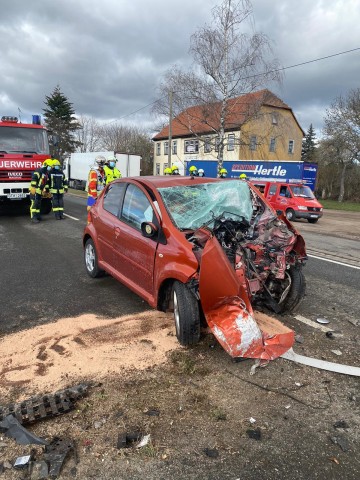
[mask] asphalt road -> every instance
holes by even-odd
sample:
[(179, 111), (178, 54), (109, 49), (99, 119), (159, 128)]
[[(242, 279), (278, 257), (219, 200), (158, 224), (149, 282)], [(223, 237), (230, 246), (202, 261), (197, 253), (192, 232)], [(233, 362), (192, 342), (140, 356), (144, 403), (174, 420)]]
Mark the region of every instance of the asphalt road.
[[(40, 224), (31, 224), (28, 213), (20, 208), (0, 209), (0, 239), (1, 291), (0, 332), (5, 333), (26, 328), (66, 317), (75, 317), (85, 313), (91, 313), (101, 317), (116, 317), (146, 310), (148, 306), (144, 301), (109, 276), (99, 279), (91, 279), (86, 273), (83, 260), (82, 234), (86, 221), (86, 199), (82, 196), (67, 194), (65, 201), (66, 221), (56, 221), (52, 214), (45, 216)], [(359, 240), (350, 238), (340, 238), (338, 233), (332, 232), (330, 237), (324, 230), (326, 225), (322, 218), (318, 224), (312, 225), (299, 222), (295, 224), (304, 236), (311, 253), (305, 269), (307, 284), (307, 295), (298, 312), (313, 319), (317, 316), (328, 316), (340, 330), (343, 322), (360, 319), (360, 297), (359, 286), (360, 270), (339, 263), (360, 266)], [(317, 228), (321, 221), (324, 225), (321, 230)], [(327, 221), (332, 226), (330, 216)], [(320, 257), (328, 260), (322, 260), (314, 257)]]

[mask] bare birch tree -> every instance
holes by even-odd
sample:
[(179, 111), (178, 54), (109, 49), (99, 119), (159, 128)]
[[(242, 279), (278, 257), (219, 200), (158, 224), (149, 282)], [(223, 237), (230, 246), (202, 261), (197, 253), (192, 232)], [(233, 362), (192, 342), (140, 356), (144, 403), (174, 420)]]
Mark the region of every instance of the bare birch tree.
[(347, 96), (339, 96), (327, 111), (324, 120), (324, 140), (328, 146), (332, 147), (334, 154), (331, 160), (341, 166), (340, 181), (340, 190), (338, 198), (339, 203), (343, 201), (345, 193), (345, 184), (346, 172), (350, 165), (357, 164), (360, 160), (360, 88), (349, 91)]
[(76, 138), (79, 143), (78, 152), (95, 152), (100, 150), (100, 137), (99, 135), (100, 131), (100, 127), (98, 122), (93, 118), (82, 115), (78, 118), (78, 122), (82, 128), (78, 129), (75, 134)]
[[(175, 116), (190, 106), (198, 105), (202, 108), (201, 116), (217, 137), (218, 159), (218, 169), (222, 167), (225, 144), (225, 127), (227, 118), (229, 114), (228, 102), (232, 98), (258, 90), (274, 81), (281, 82), (281, 73), (278, 60), (274, 58), (270, 41), (265, 34), (255, 32), (253, 27), (252, 6), (250, 0), (224, 0), (221, 4), (212, 9), (212, 23), (200, 29), (191, 36), (190, 51), (194, 61), (192, 69), (187, 72), (176, 66), (167, 71), (159, 88), (162, 98), (155, 105), (153, 112), (168, 116), (169, 108), (168, 100), (170, 91), (173, 91), (173, 111)], [(259, 112), (254, 107), (243, 120), (243, 124)], [(190, 119), (187, 123), (188, 129), (191, 124)]]

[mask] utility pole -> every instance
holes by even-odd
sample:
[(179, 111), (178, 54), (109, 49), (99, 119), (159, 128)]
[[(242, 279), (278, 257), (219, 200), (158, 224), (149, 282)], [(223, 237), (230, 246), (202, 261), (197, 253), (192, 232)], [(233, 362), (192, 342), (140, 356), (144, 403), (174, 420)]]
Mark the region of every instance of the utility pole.
[(169, 126), (168, 145), (168, 167), (171, 168), (171, 162), (172, 144), (172, 120), (173, 100), (173, 93), (171, 90), (169, 93)]

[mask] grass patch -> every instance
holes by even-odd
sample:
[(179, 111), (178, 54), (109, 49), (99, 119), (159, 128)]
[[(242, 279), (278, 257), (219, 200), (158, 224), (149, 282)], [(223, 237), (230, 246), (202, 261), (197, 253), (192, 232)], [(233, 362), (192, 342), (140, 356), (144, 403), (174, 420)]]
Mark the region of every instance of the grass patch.
[(323, 205), (324, 209), (338, 210), (345, 211), (360, 212), (360, 202), (339, 202), (335, 200), (333, 200), (325, 199), (327, 200), (319, 199), (320, 203)]

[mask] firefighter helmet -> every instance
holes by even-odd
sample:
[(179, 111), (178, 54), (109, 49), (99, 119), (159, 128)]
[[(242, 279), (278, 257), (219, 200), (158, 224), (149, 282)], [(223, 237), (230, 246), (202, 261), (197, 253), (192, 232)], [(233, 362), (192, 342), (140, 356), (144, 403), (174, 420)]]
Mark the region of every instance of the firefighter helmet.
[(171, 168), (168, 167), (164, 169), (164, 175), (171, 175), (172, 173), (172, 172)]
[(240, 174), (239, 178), (243, 180), (246, 180), (247, 179), (247, 175), (243, 173), (241, 174)]
[(102, 166), (105, 165), (106, 160), (104, 156), (103, 156), (100, 155), (95, 158), (95, 162), (98, 166)]
[(59, 160), (55, 159), (52, 161), (52, 166), (61, 166), (61, 164)]
[(197, 172), (197, 167), (195, 166), (190, 166), (189, 171), (192, 175), (193, 174)]
[(224, 178), (225, 177), (227, 176), (227, 170), (225, 168), (221, 168), (219, 171), (219, 176)]
[(201, 167), (198, 171), (198, 175), (202, 177), (202, 176), (206, 176), (205, 175), (204, 169), (201, 169)]
[(45, 160), (44, 161), (42, 165), (44, 167), (51, 167), (53, 164), (53, 160), (49, 158)]

